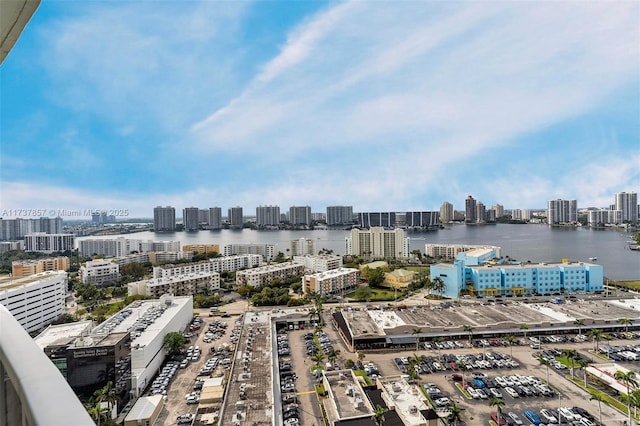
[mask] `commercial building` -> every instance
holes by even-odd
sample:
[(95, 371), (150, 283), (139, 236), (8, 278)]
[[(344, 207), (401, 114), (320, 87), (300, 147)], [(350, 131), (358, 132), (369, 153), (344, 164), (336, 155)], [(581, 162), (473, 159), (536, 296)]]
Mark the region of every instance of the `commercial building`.
[(340, 268), (303, 276), (303, 290), (304, 294), (317, 293), (323, 296), (337, 295), (341, 295), (357, 287), (359, 283), (360, 270), (352, 268)]
[(270, 262), (274, 260), (276, 252), (276, 245), (272, 244), (255, 244), (250, 243), (246, 244), (233, 244), (225, 245), (223, 249), (223, 256), (230, 256), (237, 255), (256, 254), (261, 255), (265, 261)]
[(158, 206), (154, 208), (154, 232), (170, 232), (175, 231), (176, 227), (176, 221), (175, 208), (171, 206), (162, 207)]
[(149, 385), (165, 359), (166, 353), (163, 347), (164, 337), (171, 332), (182, 332), (193, 318), (193, 297), (173, 297), (166, 295), (158, 299), (151, 300), (135, 301), (100, 325), (94, 330), (92, 334), (131, 333), (131, 391), (134, 396), (140, 396)]
[(293, 263), (303, 264), (307, 270), (314, 273), (327, 271), (341, 268), (343, 265), (343, 258), (339, 255), (307, 255), (303, 256), (293, 256)]
[(280, 222), (280, 206), (257, 206), (256, 209), (256, 225), (259, 227), (267, 227), (278, 226)]
[(381, 396), (388, 408), (396, 413), (400, 418), (404, 426), (425, 426), (442, 424), (437, 416), (433, 416), (434, 412), (422, 396), (417, 384), (409, 384), (403, 377), (397, 376), (381, 377), (376, 379), (376, 385), (382, 391)]
[(407, 288), (412, 283), (417, 272), (403, 269), (396, 269), (390, 272), (385, 273), (385, 278), (381, 285), (382, 287), (386, 287), (390, 288), (399, 289)]
[(326, 209), (326, 221), (327, 225), (331, 226), (350, 225), (354, 223), (353, 206), (328, 206)]
[(49, 253), (69, 251), (74, 250), (74, 238), (73, 234), (48, 234), (40, 232), (25, 236), (25, 250), (44, 253)]
[(268, 284), (275, 280), (279, 280), (283, 281), (294, 276), (302, 276), (305, 271), (305, 266), (300, 264), (292, 263), (280, 263), (239, 271), (236, 274), (236, 283), (238, 287), (247, 286), (257, 287)]
[(627, 193), (625, 192), (615, 193), (615, 210), (620, 210), (622, 213), (622, 221), (625, 223), (638, 223), (638, 204), (637, 193), (633, 192)]
[(405, 238), (403, 229), (386, 230), (382, 227), (373, 227), (367, 230), (352, 229), (350, 234), (346, 239), (346, 254), (374, 258), (404, 258), (408, 257), (409, 251), (409, 239)]
[(352, 370), (348, 370), (323, 371), (322, 382), (327, 395), (326, 401), (324, 405), (326, 411), (327, 421), (330, 426), (335, 426), (347, 421), (354, 421), (361, 418), (365, 423), (368, 419), (373, 424), (371, 420), (374, 416), (375, 410), (367, 397), (357, 377)]
[(568, 224), (573, 224), (577, 223), (577, 215), (578, 211), (577, 204), (577, 200), (568, 200), (558, 199), (556, 200), (549, 200), (547, 204), (547, 222), (549, 225)]
[(453, 221), (454, 219), (454, 205), (446, 201), (444, 202), (443, 202), (440, 208), (440, 219), (441, 223), (449, 223)]
[(99, 287), (103, 287), (115, 285), (120, 276), (118, 263), (112, 262), (111, 260), (97, 259), (85, 263), (80, 269), (80, 274), (81, 282), (85, 284), (93, 284)]
[(228, 208), (228, 223), (231, 228), (240, 228), (244, 225), (243, 208), (239, 206)]
[(51, 326), (38, 335), (34, 340), (58, 369), (80, 399), (86, 401), (93, 396), (94, 392), (104, 387), (108, 382), (112, 382), (113, 386), (120, 389), (118, 407), (121, 408), (129, 400), (131, 387), (131, 338), (129, 332), (97, 333), (91, 331), (92, 321), (81, 321), (73, 323)]
[(65, 300), (67, 292), (67, 273), (62, 271), (47, 271), (32, 276), (18, 278), (6, 276), (0, 278), (0, 302), (16, 319), (27, 332), (37, 331), (47, 326), (65, 312)]
[(310, 206), (291, 206), (289, 209), (289, 217), (288, 219), (290, 224), (295, 226), (298, 225), (304, 225), (309, 226), (312, 222), (311, 214), (311, 210)]
[(47, 271), (68, 271), (70, 266), (69, 257), (60, 256), (62, 257), (47, 258), (32, 260), (20, 260), (12, 262), (12, 273), (13, 277), (25, 277)]
[(313, 255), (315, 252), (315, 239), (302, 238), (291, 241), (290, 252), (291, 256), (298, 256)]
[(131, 296), (141, 295), (147, 297), (151, 297), (158, 298), (165, 294), (177, 296), (191, 296), (201, 294), (205, 294), (220, 289), (220, 273), (211, 271), (207, 272), (200, 271), (176, 276), (154, 278), (128, 283), (128, 295)]
[(572, 262), (529, 264), (509, 264), (502, 261), (491, 261), (497, 257), (493, 249), (477, 249), (472, 251), (458, 254), (453, 264), (442, 264), (432, 265), (430, 271), (430, 277), (432, 281), (437, 278), (443, 281), (445, 285), (443, 295), (450, 297), (458, 297), (462, 291), (474, 296), (517, 295), (525, 295), (579, 292), (598, 292), (603, 291), (603, 266), (581, 262)]
[(199, 229), (200, 225), (200, 210), (196, 207), (189, 207), (183, 209), (183, 227), (185, 231), (195, 231)]

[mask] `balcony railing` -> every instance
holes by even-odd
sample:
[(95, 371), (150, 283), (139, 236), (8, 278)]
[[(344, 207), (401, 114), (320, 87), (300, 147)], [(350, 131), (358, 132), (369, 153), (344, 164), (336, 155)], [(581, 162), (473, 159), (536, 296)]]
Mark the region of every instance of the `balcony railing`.
[(22, 426), (53, 425), (86, 426), (94, 425), (93, 421), (62, 375), (51, 361), (37, 345), (4, 306), (0, 305), (0, 380), (0, 426)]

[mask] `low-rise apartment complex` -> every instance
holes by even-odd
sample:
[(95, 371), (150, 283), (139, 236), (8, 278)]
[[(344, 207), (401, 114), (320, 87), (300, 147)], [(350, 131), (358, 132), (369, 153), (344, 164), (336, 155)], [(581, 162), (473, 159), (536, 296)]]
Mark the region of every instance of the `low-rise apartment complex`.
[(305, 272), (305, 265), (294, 263), (282, 263), (280, 264), (274, 264), (246, 270), (238, 271), (236, 274), (236, 283), (239, 287), (246, 286), (256, 287), (269, 284), (275, 280), (279, 280), (283, 281), (294, 276), (302, 276)]
[(20, 260), (12, 262), (12, 275), (15, 277), (25, 277), (47, 271), (68, 271), (70, 265), (69, 258), (64, 256), (59, 257), (38, 259), (32, 260)]

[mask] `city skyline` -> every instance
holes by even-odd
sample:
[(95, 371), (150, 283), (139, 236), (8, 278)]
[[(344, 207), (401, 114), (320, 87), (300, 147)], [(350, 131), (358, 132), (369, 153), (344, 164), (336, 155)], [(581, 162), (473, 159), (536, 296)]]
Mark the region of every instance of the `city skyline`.
[(276, 199), (281, 206), (310, 206), (314, 213), (332, 205), (353, 205), (356, 211), (436, 211), (447, 200), (458, 210), (469, 193), (488, 207), (498, 203), (509, 209), (544, 209), (549, 199), (577, 199), (580, 207), (608, 207), (613, 193), (640, 189), (640, 101), (639, 4), (632, 2), (588, 3), (489, 3), (261, 2), (146, 3), (43, 2), (0, 70), (2, 80), (1, 173), (3, 209), (68, 209), (127, 210), (130, 217), (149, 217), (155, 205), (220, 207), (272, 205)]

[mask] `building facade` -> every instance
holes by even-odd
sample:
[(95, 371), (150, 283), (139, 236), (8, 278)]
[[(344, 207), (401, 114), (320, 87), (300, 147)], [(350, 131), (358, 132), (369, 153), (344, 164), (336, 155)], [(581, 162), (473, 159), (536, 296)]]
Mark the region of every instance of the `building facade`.
[(207, 225), (207, 229), (217, 230), (218, 229), (222, 229), (222, 216), (220, 207), (213, 207), (209, 209)]
[(559, 199), (555, 200), (549, 200), (547, 206), (547, 222), (549, 225), (568, 224), (573, 224), (577, 223), (577, 212), (578, 214), (577, 200), (566, 200)]
[(396, 212), (364, 212), (357, 214), (357, 220), (360, 227), (364, 228), (381, 227), (389, 229), (394, 228), (396, 224)]
[(69, 251), (74, 250), (74, 238), (73, 234), (48, 234), (40, 232), (28, 235), (25, 236), (25, 250), (44, 253), (49, 253)]
[(408, 257), (409, 251), (409, 239), (404, 237), (404, 230), (400, 229), (386, 230), (382, 227), (373, 227), (367, 230), (352, 229), (349, 237), (346, 238), (346, 253), (349, 255), (363, 256), (373, 258), (404, 258)]
[(615, 193), (615, 209), (622, 211), (622, 221), (625, 223), (638, 223), (638, 204), (637, 193), (633, 192), (628, 193), (626, 192)]
[(290, 251), (291, 256), (298, 256), (313, 255), (315, 252), (315, 240), (306, 238), (299, 238), (301, 239), (291, 240)]
[(183, 209), (183, 227), (185, 231), (197, 231), (200, 227), (200, 210), (196, 207), (189, 207)]
[(170, 232), (175, 231), (176, 227), (176, 221), (175, 208), (171, 206), (162, 207), (158, 206), (154, 208), (154, 231), (159, 232)]
[(264, 285), (270, 284), (275, 280), (283, 281), (294, 276), (302, 276), (305, 272), (305, 266), (300, 264), (292, 263), (282, 263), (276, 264), (268, 265), (236, 272), (236, 284), (238, 287), (247, 286), (258, 287)]
[(311, 225), (312, 221), (311, 214), (311, 210), (310, 206), (291, 206), (289, 209), (289, 223), (294, 226), (299, 225), (303, 225), (307, 226)]
[(228, 208), (228, 222), (230, 227), (235, 228), (242, 228), (244, 221), (243, 212), (243, 208), (239, 206)]
[(352, 268), (340, 268), (303, 276), (303, 294), (316, 293), (322, 296), (342, 295), (356, 288), (359, 284), (360, 270)]
[(27, 235), (35, 233), (58, 234), (62, 233), (62, 220), (60, 217), (54, 218), (41, 217), (43, 218), (31, 219), (24, 219), (20, 218), (12, 219), (4, 219), (0, 218), (0, 241), (12, 241), (22, 239)]
[(128, 288), (128, 296), (134, 296), (139, 295), (147, 297), (159, 298), (166, 294), (177, 296), (190, 296), (207, 294), (220, 289), (220, 274), (217, 272), (210, 271), (208, 272), (196, 272), (168, 277), (153, 278), (134, 282), (127, 284)]
[(440, 220), (440, 213), (436, 211), (422, 211), (418, 212), (405, 212), (405, 222), (404, 227), (411, 229), (420, 229), (424, 230), (435, 229), (439, 227), (441, 223)]
[(65, 300), (67, 292), (68, 277), (66, 272), (60, 271), (46, 271), (38, 274), (20, 278), (8, 277), (0, 277), (0, 302), (16, 319), (27, 332), (37, 331), (47, 326), (65, 312)]
[(327, 271), (342, 268), (343, 264), (343, 258), (339, 255), (306, 255), (302, 256), (293, 256), (293, 263), (303, 264), (307, 270), (314, 273)]
[(21, 260), (12, 262), (12, 273), (13, 277), (25, 277), (47, 271), (68, 271), (70, 266), (69, 258), (64, 256), (59, 257), (32, 260)]
[(327, 225), (331, 226), (350, 225), (354, 223), (353, 216), (353, 206), (328, 206), (326, 209), (326, 221)]
[(93, 284), (99, 287), (105, 287), (115, 285), (120, 276), (119, 269), (119, 264), (111, 261), (112, 260), (95, 259), (87, 262), (81, 267), (79, 273), (82, 283), (87, 284)]
[(444, 202), (443, 202), (440, 208), (440, 219), (441, 223), (449, 223), (453, 221), (454, 219), (454, 205), (446, 201)]
[(254, 244), (251, 243), (247, 244), (231, 244), (223, 246), (223, 255), (226, 256), (240, 255), (251, 254), (257, 254), (262, 256), (265, 261), (270, 262), (274, 260), (276, 253), (276, 245), (272, 244)]
[(259, 227), (278, 226), (280, 222), (280, 206), (257, 206), (256, 209), (256, 225)]
[(478, 218), (477, 217), (477, 206), (476, 201), (470, 194), (465, 200), (465, 223), (476, 223)]

